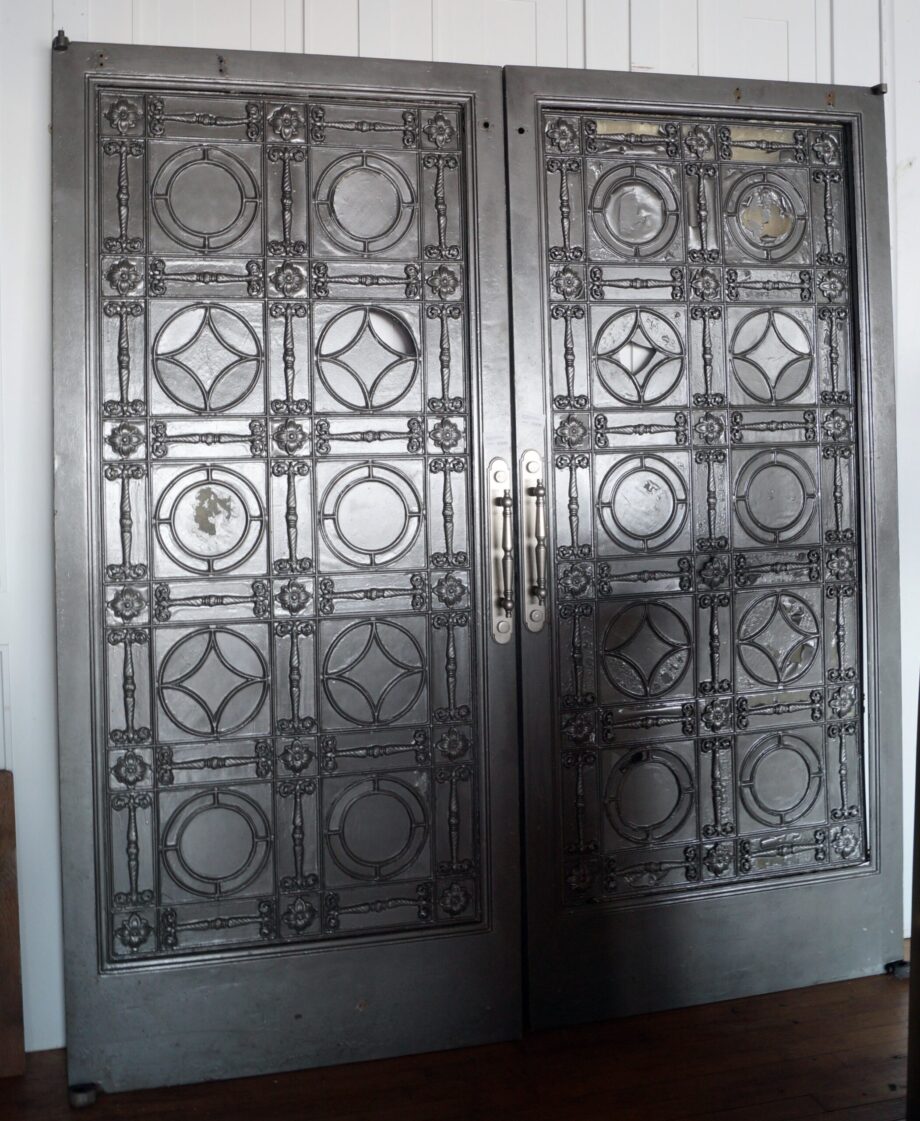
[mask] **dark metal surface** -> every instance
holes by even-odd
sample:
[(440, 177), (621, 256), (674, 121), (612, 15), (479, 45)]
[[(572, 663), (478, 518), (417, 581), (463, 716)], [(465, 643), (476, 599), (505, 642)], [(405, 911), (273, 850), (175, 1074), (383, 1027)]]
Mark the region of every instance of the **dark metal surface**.
[(513, 714), (497, 711), (489, 691), (514, 696), (513, 649), (488, 640), (483, 466), (493, 454), (509, 455), (506, 342), (493, 306), (504, 301), (504, 214), (479, 200), (497, 195), (502, 177), (498, 71), (269, 56), (72, 46), (55, 60), (55, 345), (61, 721), (71, 1080), (116, 1088), (248, 1073), (496, 1039), (516, 1032), (519, 1010)]
[(892, 393), (881, 103), (866, 91), (838, 91), (833, 113), (823, 90), (774, 85), (745, 90), (739, 107), (724, 82), (511, 70), (508, 79), (517, 434), (547, 455), (551, 600), (545, 634), (522, 633), (527, 804), (528, 918), (533, 1019), (542, 1024), (688, 1003), (880, 970), (896, 948), (899, 928), (897, 626)]

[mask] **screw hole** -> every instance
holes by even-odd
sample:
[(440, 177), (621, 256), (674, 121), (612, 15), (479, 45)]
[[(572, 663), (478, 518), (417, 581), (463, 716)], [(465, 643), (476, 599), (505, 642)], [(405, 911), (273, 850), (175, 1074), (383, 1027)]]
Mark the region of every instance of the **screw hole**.
[(517, 129), (517, 130), (519, 134), (523, 134), (526, 132), (526, 128), (522, 126)]
[(490, 128), (490, 122), (486, 120), (482, 122), (482, 128), (486, 130)]

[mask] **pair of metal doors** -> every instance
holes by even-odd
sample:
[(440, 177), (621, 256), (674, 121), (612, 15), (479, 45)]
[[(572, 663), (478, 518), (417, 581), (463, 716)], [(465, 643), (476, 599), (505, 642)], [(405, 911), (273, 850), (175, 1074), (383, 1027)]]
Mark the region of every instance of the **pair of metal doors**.
[(521, 1030), (524, 987), (533, 1026), (638, 1012), (877, 971), (900, 939), (898, 632), (890, 311), (882, 101), (868, 91), (519, 68), (491, 68), (74, 44), (54, 56), (54, 303), (61, 774), (70, 1079), (115, 1089), (271, 1071), (509, 1038)]

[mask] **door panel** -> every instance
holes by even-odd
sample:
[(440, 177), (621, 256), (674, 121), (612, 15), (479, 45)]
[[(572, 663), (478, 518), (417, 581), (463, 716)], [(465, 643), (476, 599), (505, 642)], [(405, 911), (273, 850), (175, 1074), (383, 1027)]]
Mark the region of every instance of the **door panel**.
[[(546, 623), (522, 630), (528, 927), (532, 1019), (538, 1024), (646, 1010), (876, 971), (897, 951), (900, 928), (897, 802), (896, 630), (891, 393), (884, 196), (880, 99), (864, 91), (828, 99), (811, 87), (759, 86), (754, 106), (728, 83), (512, 69), (508, 78), (517, 440), (544, 456), (549, 570)], [(530, 583), (532, 539), (524, 538), (523, 581)]]
[(505, 1038), (519, 1025), (515, 728), (501, 698), (515, 695), (513, 647), (493, 642), (483, 621), (492, 591), (483, 463), (509, 454), (503, 213), (478, 201), (503, 186), (500, 76), (497, 71), (250, 55), (219, 60), (205, 52), (73, 46), (55, 57), (55, 239), (58, 554), (70, 1077), (112, 1089), (264, 1071)]

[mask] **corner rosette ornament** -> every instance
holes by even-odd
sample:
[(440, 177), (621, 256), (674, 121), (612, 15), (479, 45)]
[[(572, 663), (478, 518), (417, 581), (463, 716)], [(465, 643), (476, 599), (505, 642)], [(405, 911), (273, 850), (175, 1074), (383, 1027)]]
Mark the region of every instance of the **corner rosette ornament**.
[(137, 104), (124, 98), (119, 98), (109, 106), (105, 114), (105, 118), (113, 129), (117, 131), (119, 135), (124, 135), (128, 132), (136, 129), (143, 115)]
[(710, 556), (702, 565), (699, 570), (699, 577), (702, 583), (712, 589), (719, 588), (727, 581), (729, 573), (728, 561), (723, 556)]
[(571, 894), (576, 895), (581, 895), (588, 891), (592, 886), (593, 878), (590, 869), (587, 864), (582, 863), (572, 868), (566, 878), (566, 884)]
[(828, 554), (826, 562), (828, 577), (833, 580), (843, 582), (852, 580), (854, 575), (854, 563), (852, 555), (846, 550), (838, 548)]
[(828, 708), (831, 714), (838, 720), (844, 720), (854, 711), (857, 701), (857, 692), (855, 686), (851, 684), (838, 686), (828, 697)]
[(442, 113), (438, 112), (428, 121), (423, 131), (429, 142), (434, 144), (436, 148), (441, 149), (451, 144), (456, 134), (456, 130), (450, 119)]
[(453, 421), (445, 419), (439, 421), (430, 431), (431, 441), (444, 453), (448, 453), (461, 443), (461, 431)]
[(720, 293), (720, 284), (718, 276), (711, 270), (707, 269), (696, 270), (691, 276), (690, 285), (692, 293), (703, 302), (717, 300)]
[(452, 572), (439, 579), (433, 588), (436, 598), (447, 607), (454, 607), (462, 601), (466, 594), (466, 587), (460, 579)]
[(465, 734), (455, 728), (448, 728), (435, 744), (436, 749), (446, 758), (452, 762), (464, 757), (470, 750), (470, 740)]
[(551, 281), (552, 287), (556, 294), (565, 300), (579, 299), (583, 291), (583, 283), (578, 273), (570, 267), (566, 266), (554, 273)]
[(304, 428), (296, 421), (288, 419), (275, 430), (273, 439), (277, 447), (286, 455), (296, 455), (305, 445), (308, 438)]
[(131, 788), (144, 781), (150, 768), (142, 756), (133, 750), (128, 750), (118, 758), (111, 769), (111, 773), (118, 783)]
[(839, 300), (846, 294), (847, 288), (846, 279), (841, 273), (830, 271), (819, 278), (818, 285), (819, 290), (826, 300), (833, 302)]
[(555, 433), (556, 444), (571, 449), (569, 450), (587, 446), (588, 441), (588, 430), (584, 423), (574, 414), (570, 414), (558, 424)]
[(595, 731), (593, 721), (584, 714), (578, 713), (565, 719), (562, 726), (563, 735), (572, 742), (579, 745), (588, 744), (593, 744), (595, 739)]
[(727, 843), (719, 843), (710, 848), (706, 852), (703, 862), (704, 867), (715, 877), (720, 877), (731, 870), (733, 863), (733, 846)]
[(458, 916), (468, 909), (471, 901), (470, 893), (464, 885), (458, 882), (452, 882), (442, 893), (440, 897), (440, 904), (443, 911), (453, 917)]
[(136, 453), (144, 442), (144, 436), (142, 430), (132, 423), (122, 423), (112, 429), (105, 441), (115, 454), (122, 458), (128, 458)]
[(704, 727), (710, 732), (717, 733), (730, 726), (732, 713), (731, 702), (728, 698), (720, 698), (714, 699), (706, 704), (701, 713), (701, 721)]
[(697, 123), (684, 138), (684, 145), (689, 155), (698, 160), (703, 158), (708, 150), (712, 147), (712, 139), (708, 131)]
[(444, 301), (458, 290), (459, 278), (455, 271), (444, 265), (440, 265), (430, 273), (426, 282), (435, 297)]
[(831, 842), (835, 853), (843, 860), (851, 860), (860, 854), (860, 840), (858, 832), (850, 826), (844, 825), (833, 829), (831, 835)]
[(312, 599), (312, 595), (305, 585), (297, 581), (289, 580), (287, 584), (283, 585), (277, 594), (277, 600), (281, 607), (290, 614), (295, 615), (307, 609)]
[(313, 904), (298, 896), (290, 904), (282, 915), (282, 919), (286, 926), (296, 934), (301, 934), (313, 923), (316, 917), (316, 909)]
[(721, 442), (724, 435), (725, 425), (722, 418), (709, 412), (707, 412), (697, 420), (694, 426), (694, 431), (699, 439), (708, 445)]
[(313, 753), (303, 741), (295, 739), (288, 744), (281, 754), (281, 760), (288, 771), (294, 774), (299, 774), (308, 768), (314, 757)]
[(271, 277), (272, 283), (276, 290), (285, 296), (292, 296), (302, 289), (306, 280), (306, 274), (301, 268), (291, 262), (287, 261), (277, 267)]
[(851, 426), (847, 417), (836, 409), (825, 415), (822, 427), (823, 434), (826, 439), (836, 442), (850, 440)]
[(105, 275), (107, 281), (111, 287), (123, 296), (135, 290), (140, 285), (140, 275), (134, 263), (126, 257), (110, 265)]
[(825, 165), (837, 163), (838, 159), (838, 146), (833, 137), (826, 133), (822, 132), (817, 135), (812, 147), (812, 154), (817, 161)]
[(558, 578), (559, 587), (563, 594), (571, 598), (578, 598), (587, 594), (593, 584), (593, 573), (590, 565), (574, 564), (563, 569)]
[(136, 953), (148, 940), (152, 932), (152, 928), (145, 918), (137, 912), (132, 912), (114, 931), (117, 938), (130, 953)]
[(116, 592), (108, 604), (109, 608), (116, 617), (128, 623), (138, 616), (144, 609), (146, 605), (146, 600), (141, 590), (130, 585), (126, 585)]
[(573, 120), (560, 117), (547, 122), (545, 129), (546, 140), (550, 147), (554, 148), (561, 153), (568, 153), (576, 150), (578, 139), (577, 125)]
[(304, 125), (304, 118), (295, 106), (289, 105), (282, 105), (273, 111), (269, 118), (269, 124), (275, 134), (285, 141), (289, 141), (297, 137)]

